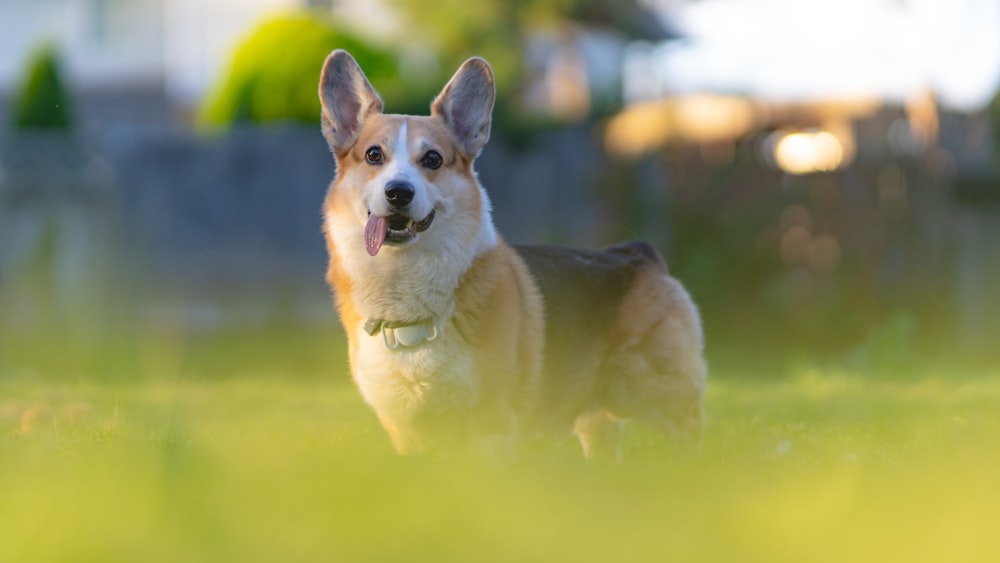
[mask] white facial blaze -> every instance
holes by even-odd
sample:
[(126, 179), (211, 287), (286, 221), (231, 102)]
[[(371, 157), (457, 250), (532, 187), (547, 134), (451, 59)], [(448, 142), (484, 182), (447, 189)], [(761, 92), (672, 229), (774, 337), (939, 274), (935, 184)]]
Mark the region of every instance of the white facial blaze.
[(416, 171), (413, 168), (409, 163), (409, 155), (407, 123), (404, 119), (400, 127), (393, 145), (391, 148), (391, 162), (388, 164), (384, 173), (386, 181), (393, 180), (406, 180), (412, 183), (414, 179), (412, 177)]

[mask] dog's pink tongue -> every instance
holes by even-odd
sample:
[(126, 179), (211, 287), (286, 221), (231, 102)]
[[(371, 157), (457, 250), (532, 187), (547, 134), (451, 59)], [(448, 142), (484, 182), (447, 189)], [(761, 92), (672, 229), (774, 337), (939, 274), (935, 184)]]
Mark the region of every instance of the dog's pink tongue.
[(388, 226), (388, 217), (380, 217), (373, 214), (369, 216), (365, 229), (365, 241), (367, 253), (371, 256), (376, 256), (384, 242), (387, 234)]

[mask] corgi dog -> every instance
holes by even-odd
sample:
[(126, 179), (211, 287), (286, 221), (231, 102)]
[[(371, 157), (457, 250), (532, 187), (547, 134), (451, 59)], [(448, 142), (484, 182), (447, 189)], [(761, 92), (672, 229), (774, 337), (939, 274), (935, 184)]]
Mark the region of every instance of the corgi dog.
[(374, 411), (398, 452), (404, 454), (492, 437), (508, 444), (523, 436), (576, 433), (586, 457), (618, 456), (623, 420), (633, 417), (663, 432), (697, 442), (701, 434), (706, 373), (699, 313), (685, 289), (669, 273), (661, 256), (648, 243), (630, 242), (599, 250), (578, 250), (549, 246), (514, 246), (505, 242), (492, 223), (490, 200), (472, 167), (490, 135), (495, 89), (492, 68), (482, 58), (471, 58), (462, 65), (431, 104), (429, 117), (383, 113), (383, 102), (349, 52), (337, 49), (326, 58), (319, 82), (322, 130), (336, 161), (336, 172), (323, 205), (324, 231), (329, 254), (327, 278), (347, 338), (351, 375), (365, 401)]

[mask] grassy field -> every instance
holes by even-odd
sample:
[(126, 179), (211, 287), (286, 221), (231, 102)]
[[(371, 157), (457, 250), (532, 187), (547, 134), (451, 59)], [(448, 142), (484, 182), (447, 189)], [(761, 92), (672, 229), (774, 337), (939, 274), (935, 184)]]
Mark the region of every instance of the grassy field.
[(746, 381), (737, 374), (713, 374), (708, 399), (710, 422), (701, 453), (687, 456), (638, 426), (629, 427), (625, 464), (584, 464), (572, 440), (532, 445), (514, 466), (498, 467), (456, 454), (401, 458), (392, 453), (385, 436), (342, 372), (323, 378), (282, 378), (271, 373), (203, 380), (189, 370), (183, 377), (150, 377), (140, 383), (94, 382), (86, 377), (49, 382), (37, 374), (0, 377), (0, 561), (308, 562), (316, 561), (997, 561), (1000, 551), (995, 535), (1000, 515), (1000, 373), (986, 373), (957, 380), (933, 376), (904, 380), (804, 370), (795, 375), (770, 382)]

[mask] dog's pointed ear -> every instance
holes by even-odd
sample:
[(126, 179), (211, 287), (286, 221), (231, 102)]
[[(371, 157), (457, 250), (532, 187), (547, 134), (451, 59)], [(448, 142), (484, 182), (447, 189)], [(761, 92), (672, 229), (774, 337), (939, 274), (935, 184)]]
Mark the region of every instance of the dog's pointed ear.
[(333, 51), (326, 59), (319, 82), (319, 96), (322, 106), (321, 119), (323, 133), (335, 154), (339, 154), (354, 144), (366, 118), (383, 110), (383, 102), (366, 77), (355, 60), (348, 52), (339, 49)]
[(483, 58), (474, 57), (467, 60), (457, 71), (431, 105), (431, 114), (442, 118), (458, 143), (461, 149), (471, 157), (476, 157), (489, 139), (491, 124), (491, 116), (495, 99), (495, 87), (492, 69)]

